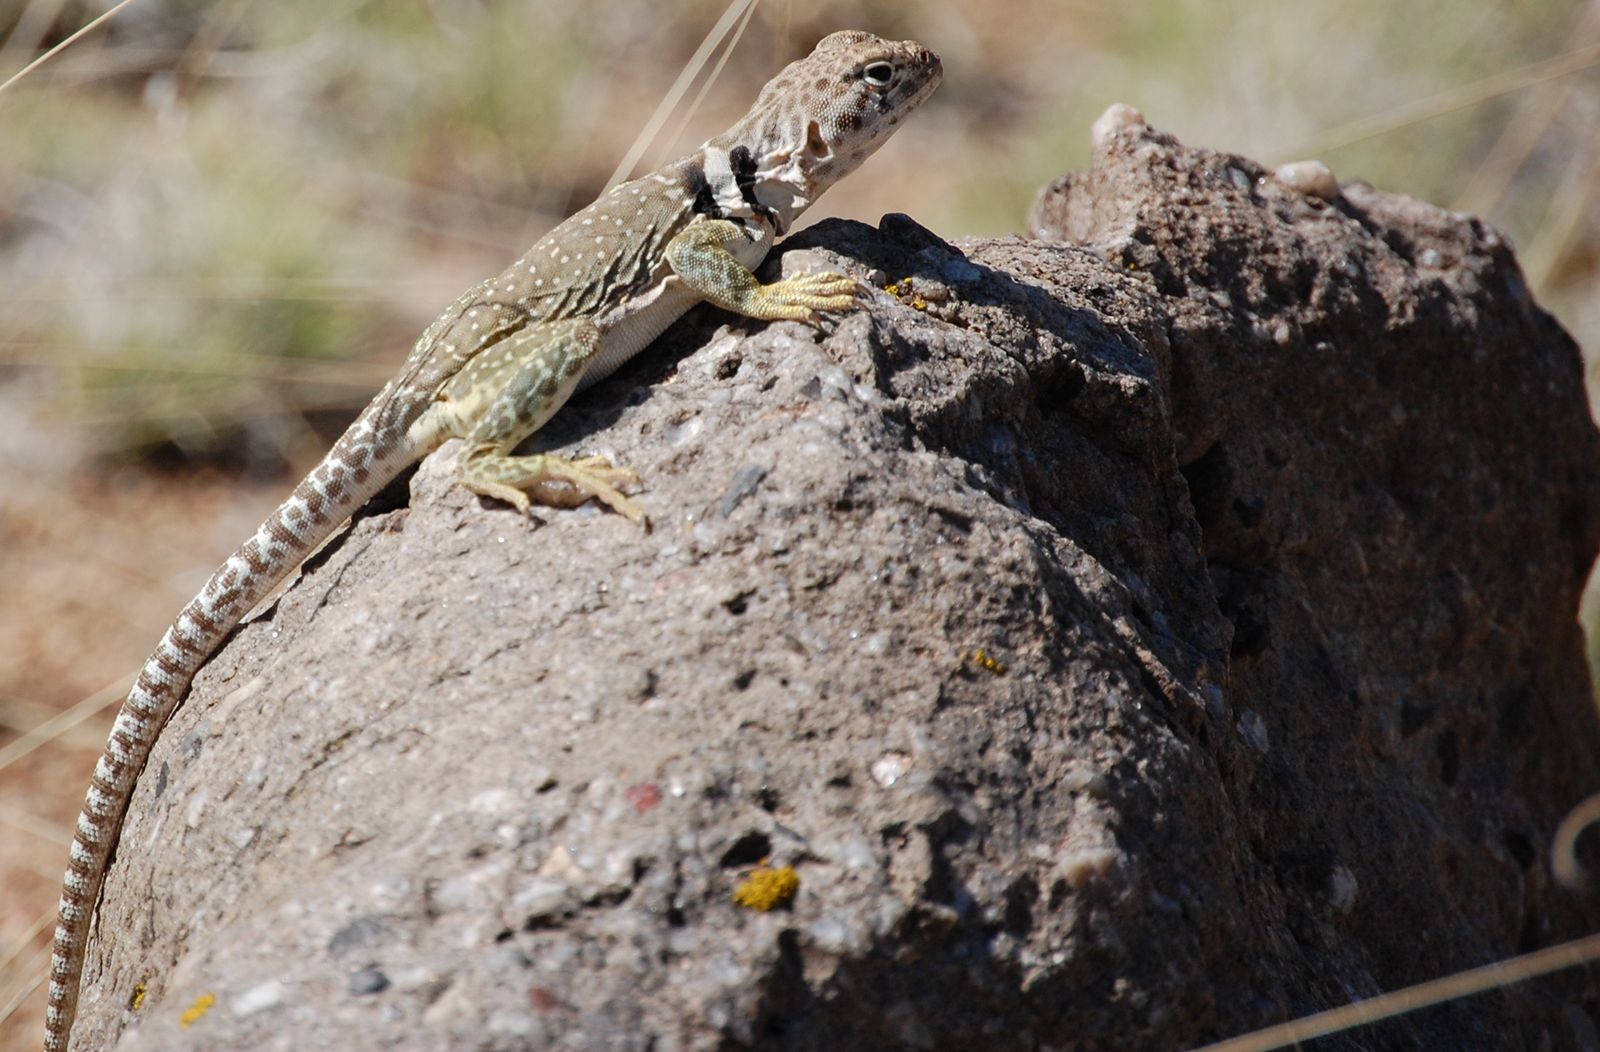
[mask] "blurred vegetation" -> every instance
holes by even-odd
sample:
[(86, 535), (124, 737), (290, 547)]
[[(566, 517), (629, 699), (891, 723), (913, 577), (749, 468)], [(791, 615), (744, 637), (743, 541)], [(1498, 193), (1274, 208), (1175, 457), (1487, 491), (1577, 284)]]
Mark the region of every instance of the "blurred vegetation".
[[(36, 429), (89, 455), (146, 458), (154, 450), (282, 467), (317, 456), (323, 439), (306, 424), (320, 412), (349, 413), (364, 402), (437, 309), (597, 193), (724, 6), (722, 0), (653, 5), (614, 0), (542, 4), (455, 0), (291, 4), (236, 0), (139, 0), (0, 95), (0, 385), (24, 392)], [(1484, 4), (1471, 0), (1300, 0), (1127, 0), (932, 0), (919, 4), (766, 1), (757, 8), (719, 80), (673, 142), (656, 142), (642, 163), (655, 164), (721, 130), (769, 75), (828, 31), (849, 25), (926, 41), (942, 52), (948, 76), (938, 96), (858, 177), (838, 187), (809, 218), (905, 211), (946, 236), (1017, 231), (1038, 186), (1087, 160), (1087, 128), (1108, 103), (1129, 102), (1185, 141), (1242, 153), (1269, 164), (1316, 155), (1339, 174), (1482, 215), (1513, 238), (1536, 294), (1592, 350), (1600, 340), (1600, 0)], [(106, 9), (110, 0), (0, 0), (0, 79)]]
[[(85, 452), (134, 454), (164, 444), (201, 457), (242, 440), (294, 458), (304, 413), (359, 405), (437, 308), (597, 192), (724, 4), (496, 3), (455, 0), (282, 4), (237, 0), (140, 0), (0, 96), (0, 366), (26, 377), (40, 411), (78, 428)], [(904, 209), (944, 235), (1016, 231), (1038, 186), (1086, 159), (1087, 126), (1109, 102), (1128, 101), (1182, 139), (1275, 162), (1316, 154), (1341, 175), (1482, 213), (1514, 238), (1538, 294), (1590, 346), (1600, 346), (1600, 2), (1485, 5), (1465, 0), (1375, 0), (1087, 2), (944, 0), (924, 4), (762, 3), (721, 78), (683, 136), (645, 155), (651, 164), (718, 131), (767, 75), (830, 29), (852, 24), (929, 41), (946, 57), (947, 81), (930, 111), (887, 147), (868, 175), (834, 192), (822, 207), (864, 216)], [(6, 76), (108, 6), (80, 0), (0, 0), (0, 76)], [(1516, 72), (1566, 55), (1578, 67), (1544, 79)], [(1372, 136), (1351, 125), (1422, 103)]]
[[(597, 192), (724, 4), (413, 2), (284, 4), (237, 0), (139, 0), (0, 96), (0, 366), (26, 378), (41, 413), (75, 424), (86, 452), (136, 454), (163, 443), (200, 457), (243, 440), (290, 456), (305, 412), (358, 406), (437, 308)], [(1341, 175), (1482, 213), (1514, 238), (1538, 294), (1588, 346), (1600, 346), (1600, 3), (1485, 5), (1465, 0), (1307, 0), (1291, 6), (1259, 0), (1145, 0), (1119, 4), (1042, 0), (793, 5), (762, 3), (727, 68), (683, 136), (646, 154), (649, 164), (717, 132), (773, 70), (831, 29), (850, 24), (929, 41), (946, 57), (947, 81), (929, 112), (890, 144), (868, 175), (832, 193), (819, 214), (906, 210), (945, 235), (1015, 231), (1039, 185), (1085, 160), (1088, 124), (1111, 101), (1127, 101), (1182, 139), (1275, 162), (1316, 154)], [(0, 0), (0, 76), (7, 76), (109, 5), (81, 0)], [(1421, 102), (1422, 108), (1365, 137), (1353, 124)], [(1542, 80), (1516, 72), (1565, 55), (1578, 67)], [(1486, 99), (1437, 98), (1481, 86)]]

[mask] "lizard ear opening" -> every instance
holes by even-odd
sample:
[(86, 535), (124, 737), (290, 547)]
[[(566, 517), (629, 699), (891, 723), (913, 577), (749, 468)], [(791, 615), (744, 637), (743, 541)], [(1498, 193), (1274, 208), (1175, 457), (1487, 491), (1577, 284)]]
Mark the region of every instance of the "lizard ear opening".
[(806, 152), (813, 160), (821, 162), (831, 159), (832, 153), (831, 148), (823, 136), (819, 124), (816, 120), (810, 120), (807, 125), (806, 144)]

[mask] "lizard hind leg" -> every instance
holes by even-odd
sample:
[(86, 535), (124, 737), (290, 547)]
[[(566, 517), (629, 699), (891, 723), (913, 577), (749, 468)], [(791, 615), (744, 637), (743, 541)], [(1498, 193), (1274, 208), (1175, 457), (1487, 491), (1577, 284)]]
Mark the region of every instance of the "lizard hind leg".
[(587, 365), (601, 349), (601, 334), (591, 321), (578, 319), (539, 324), (486, 350), (450, 382), (443, 395), (467, 424), (457, 478), (469, 490), (511, 504), (526, 515), (532, 502), (561, 507), (573, 507), (595, 498), (636, 522), (647, 523), (643, 509), (617, 488), (639, 482), (636, 474), (599, 457), (566, 458), (550, 454), (514, 455), (510, 451), (545, 423), (572, 395)]

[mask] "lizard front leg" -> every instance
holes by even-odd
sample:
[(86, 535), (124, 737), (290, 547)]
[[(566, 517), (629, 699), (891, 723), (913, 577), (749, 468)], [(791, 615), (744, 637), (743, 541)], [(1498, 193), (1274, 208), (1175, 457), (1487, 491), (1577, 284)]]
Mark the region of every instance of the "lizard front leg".
[(812, 320), (817, 312), (847, 310), (858, 304), (859, 285), (855, 279), (837, 272), (799, 275), (763, 285), (730, 249), (748, 248), (758, 240), (749, 229), (736, 222), (712, 219), (691, 225), (673, 237), (665, 249), (666, 259), (684, 284), (704, 299), (727, 310), (761, 320)]
[(445, 387), (439, 399), (454, 411), (466, 444), (460, 458), (459, 481), (471, 491), (510, 503), (526, 515), (530, 510), (530, 496), (543, 504), (571, 507), (594, 497), (636, 522), (647, 523), (643, 509), (616, 488), (639, 481), (637, 475), (600, 457), (566, 458), (548, 454), (512, 455), (510, 451), (544, 424), (570, 397), (589, 362), (602, 350), (602, 335), (587, 318), (535, 324), (486, 349)]

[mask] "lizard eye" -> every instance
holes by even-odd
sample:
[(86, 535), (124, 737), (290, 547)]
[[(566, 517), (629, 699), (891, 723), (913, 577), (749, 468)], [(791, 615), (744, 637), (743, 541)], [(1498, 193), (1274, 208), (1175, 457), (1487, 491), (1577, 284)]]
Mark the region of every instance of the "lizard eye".
[(877, 87), (886, 87), (893, 77), (894, 69), (892, 63), (880, 61), (869, 64), (862, 69), (861, 74), (867, 81)]

